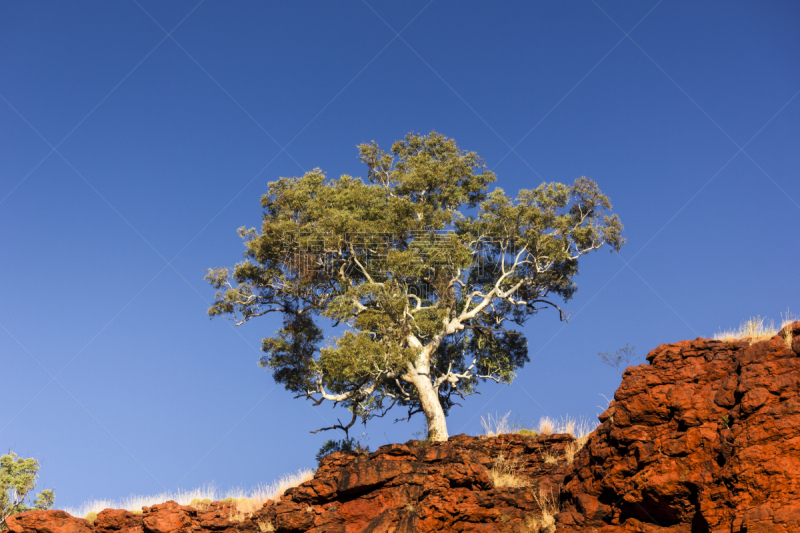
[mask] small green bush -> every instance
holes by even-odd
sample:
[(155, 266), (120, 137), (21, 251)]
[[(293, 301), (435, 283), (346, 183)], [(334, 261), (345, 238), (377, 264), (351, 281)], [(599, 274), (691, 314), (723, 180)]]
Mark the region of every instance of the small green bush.
[(35, 498), (31, 507), (26, 502), (29, 493), (34, 489), (39, 468), (39, 462), (33, 458), (23, 459), (13, 452), (9, 453), (0, 457), (0, 530), (6, 530), (5, 519), (9, 516), (25, 511), (50, 509), (54, 503), (55, 496), (53, 490), (42, 490)]
[(336, 440), (332, 439), (325, 442), (318, 452), (315, 457), (320, 467), (323, 458), (328, 455), (335, 452), (346, 452), (369, 453), (369, 447), (351, 437), (340, 440)]

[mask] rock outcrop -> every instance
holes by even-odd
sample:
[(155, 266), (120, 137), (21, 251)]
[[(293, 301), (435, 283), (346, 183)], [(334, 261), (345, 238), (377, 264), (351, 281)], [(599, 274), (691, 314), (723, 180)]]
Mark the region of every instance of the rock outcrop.
[[(794, 322), (770, 340), (755, 343), (714, 341), (701, 339), (660, 346), (646, 356), (650, 364), (627, 369), (610, 408), (600, 417), (602, 422), (566, 477), (559, 526), (565, 531), (628, 532), (651, 531), (748, 533), (752, 532), (800, 532), (800, 334), (800, 322)], [(794, 334), (791, 349), (786, 342), (786, 331)]]
[[(283, 533), (427, 532), (438, 531), (481, 532), (557, 531), (643, 533), (739, 533), (800, 531), (800, 322), (794, 322), (773, 339), (752, 344), (701, 339), (659, 346), (646, 357), (650, 364), (629, 368), (598, 428), (571, 461), (578, 444), (570, 435), (477, 437), (455, 436), (445, 443), (425, 444), (417, 441), (381, 447), (372, 454), (334, 453), (325, 458), (314, 479), (288, 491), (277, 501), (271, 501), (248, 517), (238, 515), (231, 503), (218, 502), (197, 508), (170, 502), (143, 509), (142, 514), (110, 509), (99, 513), (93, 524), (60, 511), (24, 512), (6, 519), (12, 533), (178, 533), (207, 532), (252, 533), (272, 531)], [(790, 348), (784, 339), (786, 329), (795, 335)]]

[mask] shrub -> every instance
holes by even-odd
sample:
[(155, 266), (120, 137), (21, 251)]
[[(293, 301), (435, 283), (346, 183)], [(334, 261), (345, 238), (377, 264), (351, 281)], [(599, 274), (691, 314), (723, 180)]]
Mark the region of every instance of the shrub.
[(613, 356), (610, 352), (598, 352), (598, 354), (601, 358), (602, 362), (607, 365), (618, 370), (623, 371), (629, 366), (635, 358), (635, 347), (631, 347), (627, 342), (624, 348), (619, 349)]
[(29, 494), (35, 487), (40, 463), (34, 458), (22, 458), (10, 450), (9, 453), (0, 457), (0, 529), (6, 529), (5, 520), (8, 516), (30, 510), (43, 510), (50, 509), (54, 502), (55, 496), (52, 490), (42, 490), (35, 498), (31, 507), (26, 503)]
[(325, 442), (317, 453), (316, 458), (317, 462), (321, 467), (322, 459), (326, 456), (335, 452), (346, 452), (369, 453), (369, 447), (351, 437), (339, 440), (332, 439)]

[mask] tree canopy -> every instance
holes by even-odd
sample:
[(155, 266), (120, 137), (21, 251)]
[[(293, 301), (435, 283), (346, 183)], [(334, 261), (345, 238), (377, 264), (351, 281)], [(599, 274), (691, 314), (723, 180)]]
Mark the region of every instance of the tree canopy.
[[(480, 381), (511, 382), (517, 370), (528, 361), (526, 337), (517, 328), (543, 308), (553, 308), (564, 321), (566, 314), (556, 302), (573, 297), (579, 257), (607, 245), (616, 252), (624, 242), (619, 216), (610, 214), (611, 204), (593, 181), (582, 176), (571, 185), (550, 182), (511, 197), (499, 188), (488, 190), (496, 178), (476, 153), (461, 150), (454, 140), (432, 131), (429, 135), (408, 134), (385, 152), (374, 141), (359, 146), (360, 158), (367, 166), (367, 181), (345, 175), (331, 180), (318, 168), (299, 177), (277, 179), (260, 199), (264, 211), (261, 229), (238, 229), (245, 243), (244, 260), (231, 268), (211, 268), (205, 277), (217, 291), (209, 316), (226, 316), (238, 325), (272, 312), (282, 315), (283, 328), (263, 340), (260, 364), (273, 372), (274, 379), (288, 390), (319, 404), (326, 400), (343, 405), (353, 414), (350, 420), (325, 429), (347, 429), (357, 421), (384, 416), (392, 407), (402, 407), (408, 416), (424, 412), (431, 440), (447, 440), (446, 415), (458, 399), (475, 392)], [(340, 335), (325, 341), (322, 326), (331, 324)]]
[(34, 458), (22, 458), (13, 452), (0, 456), (0, 530), (6, 530), (5, 519), (9, 516), (22, 512), (32, 510), (46, 510), (51, 508), (54, 503), (55, 497), (53, 490), (45, 489), (35, 496), (32, 507), (28, 505), (29, 493), (35, 488), (40, 463)]

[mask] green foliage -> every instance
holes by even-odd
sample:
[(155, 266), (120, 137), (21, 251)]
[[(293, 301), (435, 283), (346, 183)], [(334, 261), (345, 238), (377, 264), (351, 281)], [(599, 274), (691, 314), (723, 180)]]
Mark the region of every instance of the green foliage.
[(95, 521), (97, 517), (97, 513), (95, 512), (90, 512), (83, 518), (92, 524), (94, 524)]
[(351, 437), (338, 440), (331, 439), (325, 442), (317, 453), (315, 457), (320, 466), (324, 457), (335, 452), (346, 452), (369, 453), (369, 447), (363, 444), (355, 439)]
[[(575, 294), (579, 257), (607, 245), (617, 252), (623, 243), (619, 218), (609, 213), (611, 205), (592, 180), (580, 177), (571, 185), (548, 183), (510, 198), (502, 189), (488, 190), (496, 177), (475, 153), (461, 150), (453, 140), (434, 132), (427, 135), (408, 134), (385, 152), (374, 141), (359, 146), (360, 159), (367, 165), (367, 181), (345, 175), (331, 180), (318, 168), (300, 177), (277, 179), (260, 201), (264, 211), (261, 229), (238, 229), (245, 245), (244, 260), (233, 267), (208, 269), (206, 279), (218, 292), (208, 315), (228, 317), (237, 324), (272, 313), (282, 314), (283, 325), (273, 336), (263, 339), (260, 363), (289, 391), (318, 403), (329, 399), (352, 412), (352, 421), (324, 429), (349, 429), (357, 419), (364, 423), (396, 406), (406, 409), (409, 417), (424, 411), (429, 422), (447, 414), (457, 399), (476, 392), (477, 385), (487, 379), (508, 384), (528, 360), (526, 338), (516, 329), (543, 308), (555, 308), (563, 321), (567, 316), (552, 299), (568, 300)], [(347, 326), (341, 335), (323, 344), (322, 323)], [(434, 430), (433, 440), (441, 439), (441, 432)]]
[(0, 457), (0, 524), (5, 530), (5, 519), (9, 516), (20, 512), (32, 510), (43, 510), (50, 509), (54, 503), (55, 496), (52, 490), (42, 490), (35, 498), (31, 507), (26, 502), (29, 498), (29, 494), (35, 487), (40, 463), (34, 458), (22, 458), (13, 452), (9, 453)]

